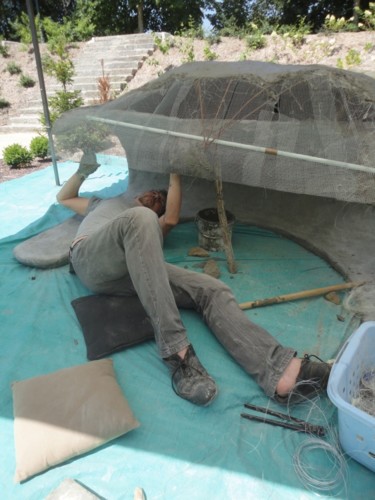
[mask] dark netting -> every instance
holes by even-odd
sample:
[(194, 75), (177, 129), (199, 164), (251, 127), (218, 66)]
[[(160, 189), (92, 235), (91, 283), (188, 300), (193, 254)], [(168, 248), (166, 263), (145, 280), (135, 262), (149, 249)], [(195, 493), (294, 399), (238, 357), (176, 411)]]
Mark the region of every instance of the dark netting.
[(110, 102), (100, 106), (81, 108), (65, 114), (53, 127), (59, 157), (72, 158), (72, 153), (92, 150), (97, 153), (106, 151), (113, 142), (119, 141), (125, 151), (131, 169), (163, 173), (174, 171), (191, 176), (209, 179), (221, 177), (223, 181), (295, 193), (315, 195), (362, 203), (375, 203), (375, 80), (360, 74), (317, 65), (309, 66), (291, 66), (245, 61), (241, 62), (204, 62), (190, 63), (174, 69), (157, 79)]

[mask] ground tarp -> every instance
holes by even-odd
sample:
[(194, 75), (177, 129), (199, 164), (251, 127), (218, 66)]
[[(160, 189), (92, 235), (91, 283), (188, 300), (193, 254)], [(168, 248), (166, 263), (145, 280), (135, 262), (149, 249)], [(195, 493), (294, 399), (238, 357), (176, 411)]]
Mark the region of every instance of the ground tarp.
[[(151, 341), (111, 356), (118, 381), (141, 426), (137, 429), (93, 451), (47, 471), (21, 484), (14, 484), (15, 454), (13, 436), (12, 382), (48, 373), (87, 362), (83, 336), (71, 305), (71, 300), (90, 293), (65, 266), (58, 269), (40, 270), (22, 266), (13, 258), (12, 249), (20, 242), (61, 222), (73, 214), (55, 203), (55, 197), (59, 188), (53, 185), (53, 168), (49, 168), (0, 185), (1, 226), (0, 231), (0, 335), (2, 346), (0, 353), (1, 372), (0, 443), (2, 454), (1, 481), (2, 499), (43, 499), (66, 478), (73, 478), (104, 499), (132, 499), (135, 487), (143, 487), (148, 499), (204, 499), (271, 498), (316, 498), (307, 481), (299, 478), (294, 465), (296, 449), (312, 437), (292, 431), (240, 418), (245, 402), (271, 407), (279, 411), (287, 411), (266, 398), (258, 387), (229, 356), (194, 312), (182, 310), (182, 316), (192, 342), (202, 362), (216, 380), (219, 388), (219, 396), (209, 408), (197, 407), (177, 397), (172, 390), (168, 371), (158, 358), (155, 344)], [(225, 256), (219, 253), (213, 255), (221, 270), (221, 279), (231, 286), (239, 302), (344, 282), (343, 278), (324, 261), (296, 244), (272, 232), (237, 224), (233, 232), (233, 244), (239, 272), (233, 276), (227, 271)], [(281, 343), (295, 347), (301, 356), (308, 351), (326, 359), (335, 356), (344, 340), (357, 325), (342, 307), (319, 297), (308, 299), (247, 311), (250, 318), (269, 330)], [(166, 261), (201, 272), (204, 259), (186, 256), (188, 249), (198, 243), (197, 229), (193, 221), (179, 225), (169, 236), (165, 245)], [(102, 158), (102, 167), (83, 184), (86, 192), (109, 196), (118, 194), (126, 188), (126, 161), (115, 157)], [(375, 488), (375, 475), (354, 461), (347, 458), (348, 475), (339, 484), (338, 498), (370, 498)], [(325, 396), (316, 401), (291, 409), (293, 415), (329, 427), (327, 442), (335, 444), (336, 410)], [(307, 466), (314, 465), (325, 471), (334, 470), (333, 457), (318, 449), (318, 456), (307, 456)], [(68, 162), (59, 165), (61, 181), (65, 181), (76, 169), (76, 164)], [(320, 482), (326, 477), (322, 471)]]

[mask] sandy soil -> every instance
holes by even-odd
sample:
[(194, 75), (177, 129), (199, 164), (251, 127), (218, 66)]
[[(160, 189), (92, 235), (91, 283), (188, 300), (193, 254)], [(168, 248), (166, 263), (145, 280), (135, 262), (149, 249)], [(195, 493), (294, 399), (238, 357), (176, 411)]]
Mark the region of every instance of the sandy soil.
[[(207, 60), (207, 54), (211, 53), (219, 61), (236, 61), (244, 59), (272, 62), (282, 64), (323, 64), (336, 68), (341, 61), (344, 68), (356, 71), (375, 71), (375, 32), (362, 32), (358, 33), (344, 33), (325, 35), (307, 35), (305, 41), (300, 47), (294, 46), (290, 39), (279, 36), (268, 36), (266, 46), (259, 50), (251, 50), (246, 47), (245, 41), (233, 38), (222, 38), (221, 42), (208, 47), (207, 42), (195, 39), (193, 47), (189, 47), (187, 39), (171, 38), (172, 46), (164, 55), (158, 48), (143, 64), (135, 76), (127, 85), (125, 91), (133, 90), (156, 78), (170, 68), (187, 62), (188, 52), (193, 55), (194, 61)], [(8, 124), (11, 114), (18, 114), (34, 97), (39, 95), (38, 79), (33, 51), (26, 51), (21, 44), (6, 42), (9, 49), (9, 57), (4, 58), (0, 55), (0, 98), (4, 99), (10, 103), (10, 108), (0, 109), (0, 126)], [(22, 169), (10, 169), (0, 161), (0, 182), (24, 175), (36, 169), (45, 168), (48, 162), (34, 162), (30, 168)], [(19, 85), (20, 75), (10, 75), (7, 66), (10, 62), (14, 62), (21, 67), (22, 73), (31, 77), (35, 80), (36, 84), (34, 88), (24, 88)], [(71, 58), (75, 57), (80, 49), (79, 45), (70, 49)], [(45, 75), (45, 83), (47, 90), (50, 83), (56, 83), (54, 79)], [(350, 56), (355, 50), (355, 64), (351, 64)], [(46, 47), (42, 45), (40, 50), (42, 55), (46, 52)]]

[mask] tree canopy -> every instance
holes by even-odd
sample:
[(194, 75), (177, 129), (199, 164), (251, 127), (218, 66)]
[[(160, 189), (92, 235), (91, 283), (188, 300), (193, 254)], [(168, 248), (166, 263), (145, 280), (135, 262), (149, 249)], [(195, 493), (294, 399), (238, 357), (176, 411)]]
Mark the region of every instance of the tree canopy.
[[(317, 32), (322, 26), (327, 13), (348, 19), (353, 15), (355, 5), (364, 10), (369, 8), (370, 0), (192, 0), (188, 1), (184, 0), (30, 0), (35, 12), (42, 19), (47, 17), (56, 22), (62, 22), (68, 20), (73, 23), (83, 23), (93, 26), (93, 36), (153, 31), (166, 31), (174, 34), (183, 28), (201, 26), (205, 16), (209, 19), (214, 31), (218, 32), (227, 24), (240, 28), (252, 22), (270, 26), (281, 25), (296, 25), (301, 18)], [(0, 38), (18, 40), (13, 24), (22, 12), (26, 13), (26, 0), (2, 0), (0, 4)]]

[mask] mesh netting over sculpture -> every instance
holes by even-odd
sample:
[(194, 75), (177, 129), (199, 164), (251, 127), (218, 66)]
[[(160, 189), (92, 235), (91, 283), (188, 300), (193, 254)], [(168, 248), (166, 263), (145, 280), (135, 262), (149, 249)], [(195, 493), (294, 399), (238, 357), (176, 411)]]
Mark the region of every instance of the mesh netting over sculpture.
[(174, 171), (191, 176), (209, 179), (221, 177), (223, 181), (288, 192), (315, 195), (362, 203), (375, 203), (375, 80), (364, 75), (319, 65), (297, 66), (246, 61), (242, 62), (200, 62), (186, 64), (169, 71), (159, 78), (102, 106), (86, 107), (67, 113), (56, 123), (53, 131), (57, 140), (57, 151), (61, 157), (66, 157), (78, 150), (104, 151), (113, 137), (117, 137), (125, 150), (129, 165), (133, 169), (164, 173)]

